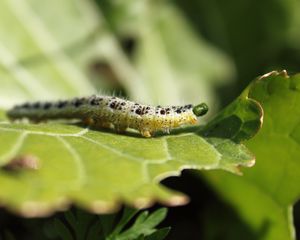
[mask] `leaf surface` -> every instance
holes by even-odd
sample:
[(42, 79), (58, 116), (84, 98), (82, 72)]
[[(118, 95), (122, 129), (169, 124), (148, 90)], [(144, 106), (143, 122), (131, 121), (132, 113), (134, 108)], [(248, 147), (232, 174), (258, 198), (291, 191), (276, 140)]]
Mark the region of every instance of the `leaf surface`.
[[(186, 204), (187, 198), (183, 194), (169, 189), (159, 184), (161, 180), (169, 176), (179, 175), (183, 169), (223, 169), (239, 174), (238, 166), (251, 166), (254, 162), (254, 158), (244, 145), (236, 143), (227, 137), (215, 135), (202, 131), (201, 127), (175, 130), (170, 136), (161, 135), (147, 140), (133, 131), (123, 135), (110, 131), (102, 131), (86, 128), (78, 124), (72, 124), (65, 122), (53, 122), (37, 124), (29, 123), (10, 123), (5, 116), (5, 110), (0, 110), (0, 203), (8, 208), (25, 216), (41, 216), (66, 207), (72, 203), (94, 212), (105, 213), (115, 210), (122, 203), (144, 208), (155, 201), (170, 205)], [(66, 98), (70, 96), (87, 94), (94, 91), (85, 74), (66, 49), (75, 41), (86, 40), (93, 29), (101, 23), (101, 18), (95, 16), (90, 4), (83, 0), (75, 1), (71, 0), (47, 2), (47, 6), (37, 0), (25, 1), (5, 0), (0, 2), (0, 105), (3, 109), (23, 100)], [(119, 73), (131, 71), (127, 61), (112, 37), (108, 33), (106, 44), (98, 43), (98, 50), (108, 47), (109, 52), (108, 61), (115, 62), (115, 69), (121, 69)], [(247, 99), (233, 103), (236, 107), (234, 111), (228, 111), (228, 117), (237, 109), (244, 108), (252, 116), (244, 122), (261, 120), (260, 106)], [(133, 97), (133, 87), (138, 78), (130, 82), (132, 74), (128, 73), (124, 79), (129, 95)], [(260, 124), (250, 127), (251, 136), (260, 126)], [(57, 16), (52, 23), (54, 12)], [(61, 8), (55, 12), (58, 4)], [(236, 134), (241, 131), (237, 127)]]
[[(121, 201), (137, 207), (145, 207), (155, 201), (171, 205), (185, 204), (186, 198), (182, 194), (175, 192), (160, 185), (159, 181), (169, 176), (179, 175), (181, 170), (190, 168), (199, 169), (224, 169), (238, 173), (237, 166), (243, 165), (248, 166), (253, 164), (253, 156), (243, 145), (237, 144), (230, 140), (212, 137), (203, 138), (196, 132), (187, 132), (147, 139), (141, 137), (136, 133), (125, 135), (88, 129), (79, 126), (56, 123), (29, 124), (24, 123), (10, 123), (3, 119), (0, 124), (0, 163), (2, 167), (0, 174), (1, 189), (0, 196), (0, 201), (12, 209), (21, 212), (25, 215), (41, 215), (58, 208), (65, 206), (70, 201), (96, 212), (108, 212), (114, 209)], [(5, 166), (9, 165), (12, 159), (36, 159), (38, 170), (19, 169), (11, 171), (6, 170)]]

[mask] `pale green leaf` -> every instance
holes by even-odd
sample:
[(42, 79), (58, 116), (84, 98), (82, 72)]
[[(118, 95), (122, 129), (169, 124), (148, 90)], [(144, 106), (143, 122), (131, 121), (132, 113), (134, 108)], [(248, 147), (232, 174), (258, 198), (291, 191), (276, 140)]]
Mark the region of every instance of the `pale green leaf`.
[(120, 201), (138, 207), (146, 207), (155, 200), (165, 204), (174, 205), (186, 203), (186, 198), (180, 193), (175, 192), (160, 185), (159, 181), (169, 176), (179, 175), (182, 169), (192, 168), (197, 169), (225, 169), (230, 171), (237, 172), (237, 166), (243, 165), (248, 166), (253, 164), (253, 157), (244, 146), (235, 143), (227, 139), (209, 138), (203, 138), (195, 132), (190, 132), (147, 139), (141, 137), (136, 132), (129, 135), (121, 135), (109, 132), (97, 131), (76, 126), (57, 123), (28, 124), (24, 123), (9, 123), (4, 118), (0, 124), (0, 165), (5, 166), (13, 159), (28, 158), (37, 161), (38, 170), (19, 170), (16, 174), (2, 170), (0, 174), (1, 189), (0, 196), (0, 201), (8, 207), (25, 215), (41, 215), (63, 207), (71, 201), (94, 212), (107, 212), (113, 210)]
[[(186, 204), (187, 198), (182, 194), (162, 186), (159, 182), (166, 177), (179, 175), (183, 169), (224, 169), (239, 174), (238, 166), (252, 166), (255, 157), (243, 146), (229, 139), (207, 135), (203, 138), (201, 128), (180, 129), (167, 136), (162, 135), (149, 139), (142, 138), (136, 131), (121, 135), (111, 131), (102, 131), (86, 128), (79, 124), (72, 124), (64, 122), (53, 122), (37, 124), (29, 123), (11, 123), (6, 119), (4, 111), (0, 111), (0, 199), (1, 205), (26, 216), (41, 216), (57, 210), (64, 209), (72, 203), (95, 212), (103, 213), (114, 211), (122, 203), (140, 208), (148, 206), (156, 201), (170, 205)], [(91, 3), (83, 0), (51, 1), (43, 4), (36, 0), (27, 1), (5, 0), (0, 3), (0, 106), (9, 106), (22, 100), (39, 99), (53, 99), (86, 94), (94, 91), (82, 70), (66, 49), (71, 45), (73, 40), (88, 39), (94, 27), (101, 23), (101, 16), (95, 16)], [(148, 95), (148, 90), (143, 83), (138, 90), (134, 88), (137, 82), (142, 82), (139, 74), (135, 71), (118, 46), (116, 39), (104, 29), (105, 33), (100, 42), (95, 43), (94, 47), (107, 57), (108, 61), (120, 76), (129, 95), (137, 99), (137, 94)], [(259, 120), (260, 114), (256, 109), (246, 107), (245, 111), (251, 111)], [(242, 104), (237, 103), (238, 108), (253, 105), (251, 101), (246, 101)], [(11, 167), (17, 162), (22, 162), (22, 167)], [(258, 127), (254, 126), (252, 130), (256, 131)], [(60, 9), (56, 11), (58, 5)]]
[[(116, 2), (107, 0), (101, 1), (97, 0), (98, 4), (108, 22), (120, 41), (132, 40), (134, 44), (133, 50), (129, 54), (133, 66), (142, 81), (135, 81), (135, 94), (130, 96), (143, 101), (154, 104), (181, 104), (184, 102), (200, 102), (205, 100), (211, 107), (210, 115), (216, 110), (218, 105), (215, 97), (214, 87), (230, 80), (234, 76), (235, 72), (233, 63), (229, 57), (223, 52), (211, 45), (201, 37), (189, 23), (180, 9), (176, 8), (173, 2), (165, 1), (159, 1), (154, 4), (150, 1), (143, 1), (133, 0), (120, 2)], [(142, 92), (137, 89), (147, 89)]]
[(140, 40), (136, 54), (134, 58), (135, 63), (142, 75), (146, 85), (153, 99), (153, 103), (166, 104), (182, 104), (182, 101), (191, 102), (201, 102), (205, 100), (211, 106), (215, 106), (211, 109), (216, 110), (216, 97), (213, 88), (216, 84), (227, 80), (234, 75), (234, 69), (231, 60), (223, 53), (216, 49), (194, 32), (193, 28), (191, 27), (183, 16), (179, 9), (166, 2), (161, 3), (147, 8), (146, 17), (143, 25), (140, 30)]
[[(0, 97), (0, 106), (5, 107), (10, 106), (14, 103), (30, 99), (51, 99), (61, 97), (89, 94), (95, 91), (89, 82), (86, 76), (66, 53), (62, 51), (66, 46), (82, 39), (87, 39), (98, 23), (89, 16), (86, 12), (88, 7), (85, 1), (76, 1), (71, 0), (59, 1), (51, 1), (45, 4), (40, 1), (27, 1), (3, 0), (0, 4), (0, 76), (1, 80)], [(89, 10), (90, 16), (93, 12)]]

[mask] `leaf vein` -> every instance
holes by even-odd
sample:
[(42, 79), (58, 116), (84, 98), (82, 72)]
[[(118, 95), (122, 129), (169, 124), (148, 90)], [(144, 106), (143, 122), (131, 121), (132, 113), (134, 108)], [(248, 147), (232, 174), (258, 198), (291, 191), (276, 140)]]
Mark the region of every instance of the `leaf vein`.
[(22, 132), (11, 149), (7, 152), (1, 156), (0, 157), (0, 162), (6, 161), (10, 161), (19, 151), (25, 140), (28, 134), (27, 132)]
[(89, 131), (88, 127), (76, 133), (51, 133), (39, 131), (33, 131), (29, 130), (17, 129), (10, 128), (0, 127), (0, 130), (7, 131), (18, 132), (22, 132), (26, 131), (28, 134), (39, 135), (51, 136), (58, 137), (79, 137), (83, 135)]
[(141, 162), (142, 158), (138, 158), (133, 156), (117, 150), (117, 149), (111, 147), (100, 142), (94, 140), (88, 137), (81, 135), (82, 136), (78, 136), (85, 140), (95, 144), (101, 147), (113, 152), (118, 155), (128, 158), (135, 161)]
[[(83, 73), (76, 68), (68, 56), (62, 52), (58, 51), (55, 57), (59, 57), (60, 61), (57, 61), (52, 54), (49, 54), (49, 50), (54, 51), (60, 49), (59, 45), (51, 33), (47, 29), (42, 21), (38, 16), (32, 9), (30, 5), (24, 1), (19, 2), (15, 0), (13, 1), (8, 1), (11, 5), (11, 9), (15, 14), (18, 19), (22, 22), (26, 23), (24, 25), (36, 41), (37, 44), (46, 55), (52, 60), (53, 65), (63, 73), (66, 77), (64, 78), (65, 82), (69, 84), (69, 86), (75, 90), (80, 89), (89, 92), (93, 91), (92, 86), (87, 83), (86, 78)], [(16, 3), (18, 6), (16, 9)]]
[(84, 166), (82, 157), (81, 157), (73, 146), (67, 141), (62, 137), (60, 136), (55, 137), (62, 143), (72, 156), (78, 168), (78, 174), (79, 178), (78, 179), (82, 186), (82, 183), (86, 182), (86, 177), (85, 168)]

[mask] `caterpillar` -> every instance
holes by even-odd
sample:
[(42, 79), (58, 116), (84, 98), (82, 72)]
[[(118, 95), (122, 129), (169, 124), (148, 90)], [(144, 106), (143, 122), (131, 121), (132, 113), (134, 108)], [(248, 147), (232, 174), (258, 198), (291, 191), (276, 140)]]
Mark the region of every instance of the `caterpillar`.
[(75, 98), (68, 100), (61, 100), (53, 102), (34, 102), (17, 105), (7, 111), (7, 116), (12, 120), (26, 118), (34, 122), (44, 121), (50, 119), (81, 119), (85, 124), (97, 127), (111, 128), (113, 125), (117, 132), (123, 132), (128, 128), (136, 129), (145, 137), (151, 137), (156, 131), (163, 131), (167, 133), (172, 129), (185, 124), (197, 124), (197, 117), (206, 114), (208, 108), (205, 102), (195, 106), (191, 104), (181, 106), (150, 106), (137, 103), (116, 97), (108, 96), (93, 95), (89, 97)]

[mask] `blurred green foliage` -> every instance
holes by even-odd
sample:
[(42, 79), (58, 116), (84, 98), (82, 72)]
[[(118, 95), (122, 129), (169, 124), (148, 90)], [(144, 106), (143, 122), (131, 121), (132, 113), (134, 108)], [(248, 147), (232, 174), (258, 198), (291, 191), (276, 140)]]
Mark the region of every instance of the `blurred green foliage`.
[(7, 240), (25, 239), (38, 240), (52, 239), (53, 240), (163, 240), (168, 234), (170, 230), (170, 227), (158, 228), (157, 226), (163, 221), (167, 213), (167, 208), (161, 208), (154, 211), (141, 211), (134, 209), (125, 207), (117, 213), (102, 215), (97, 215), (89, 213), (77, 208), (72, 208), (62, 213), (58, 213), (51, 217), (40, 219), (29, 219), (9, 224), (8, 221), (2, 223), (0, 217), (0, 222), (4, 230), (0, 227), (0, 239)]
[(224, 1), (220, 0), (204, 1), (206, 0), (189, 1), (175, 0), (178, 5), (190, 20), (195, 29), (200, 32), (212, 43), (217, 46), (230, 55), (234, 62), (236, 67), (237, 73), (236, 79), (237, 91), (240, 91), (256, 76), (274, 69), (286, 69), (290, 72), (295, 72), (299, 71), (300, 57), (300, 48), (299, 44), (300, 36), (300, 3), (296, 0), (272, 0), (258, 1), (246, 0), (242, 1), (234, 0)]
[[(95, 0), (98, 4), (115, 34), (121, 39), (129, 35), (137, 36), (140, 28), (145, 28), (145, 19), (149, 18), (153, 22), (159, 22), (160, 14), (167, 9), (173, 9), (175, 15), (170, 16), (165, 27), (171, 29), (175, 22), (176, 33), (168, 37), (182, 40), (184, 33), (189, 29), (198, 45), (202, 45), (204, 40), (203, 52), (214, 47), (227, 56), (227, 63), (224, 67), (222, 72), (218, 69), (223, 81), (227, 79), (227, 87), (223, 85), (217, 98), (222, 97), (223, 102), (227, 102), (240, 93), (254, 77), (274, 69), (286, 69), (290, 72), (297, 72), (300, 64), (300, 48), (299, 44), (300, 34), (300, 5), (298, 0), (277, 0), (255, 1), (247, 0), (241, 1), (235, 0), (225, 1), (217, 0), (207, 1), (203, 0), (185, 1), (181, 0), (171, 1), (164, 1), (160, 0), (154, 1), (138, 1), (134, 0), (126, 1)], [(173, 52), (182, 49), (189, 56), (184, 60), (193, 60), (198, 53), (190, 42), (190, 36), (185, 36), (185, 41), (177, 42), (177, 49), (172, 48)], [(201, 55), (204, 59), (200, 65), (201, 73), (198, 77), (198, 81), (202, 81), (203, 67), (205, 72), (215, 71), (205, 64), (207, 55)], [(186, 24), (184, 30), (176, 23), (178, 18), (182, 19)], [(213, 79), (205, 79), (210, 85), (216, 80), (216, 75)], [(171, 33), (169, 29), (165, 32), (159, 32), (160, 36)], [(181, 60), (185, 53), (180, 53)]]

